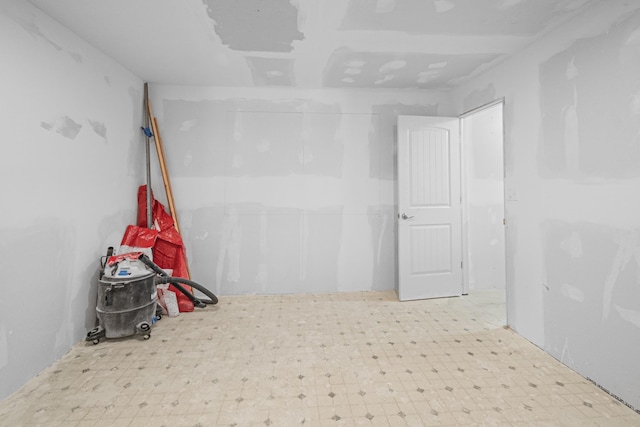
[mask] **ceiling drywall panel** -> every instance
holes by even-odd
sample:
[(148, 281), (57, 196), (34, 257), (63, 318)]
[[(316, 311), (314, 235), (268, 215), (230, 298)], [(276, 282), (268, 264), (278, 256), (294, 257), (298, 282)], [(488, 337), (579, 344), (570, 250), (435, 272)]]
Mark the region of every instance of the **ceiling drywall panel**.
[(350, 0), (348, 10), (341, 26), (341, 30), (381, 30), (406, 32), (416, 34), (451, 34), (512, 36), (517, 35), (532, 36), (543, 31), (551, 24), (585, 5), (590, 0), (472, 0), (468, 1), (454, 0)]
[(492, 54), (468, 54), (462, 55), (424, 54), (408, 54), (386, 53), (353, 52), (348, 49), (338, 49), (329, 59), (325, 72), (324, 85), (328, 87), (369, 87), (392, 88), (400, 89), (413, 87), (423, 89), (450, 85), (454, 80), (467, 75), (483, 64), (487, 64), (497, 59), (500, 55)]
[[(445, 90), (518, 51), (550, 29), (560, 24), (598, 0), (333, 0), (313, 1), (291, 0), (111, 0), (107, 2), (95, 0), (28, 0), (33, 4), (145, 80), (154, 83), (235, 87), (290, 86), (305, 88), (339, 87)], [(354, 61), (364, 61), (361, 72), (348, 65)]]
[(241, 1), (233, 0), (204, 0), (207, 7), (207, 13), (214, 25), (216, 33), (220, 38), (222, 43), (234, 50), (247, 51), (290, 52), (293, 48), (292, 43), (296, 40), (302, 40), (305, 36), (298, 30), (298, 9), (292, 5), (289, 0), (245, 0)]

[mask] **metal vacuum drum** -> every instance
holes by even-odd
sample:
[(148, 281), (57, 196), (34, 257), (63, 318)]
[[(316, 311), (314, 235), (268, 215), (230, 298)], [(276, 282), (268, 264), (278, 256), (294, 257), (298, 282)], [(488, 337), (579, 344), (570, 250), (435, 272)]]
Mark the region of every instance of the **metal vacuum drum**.
[(145, 339), (149, 338), (157, 303), (157, 292), (154, 272), (150, 271), (139, 261), (123, 260), (112, 268), (106, 266), (104, 276), (99, 280), (97, 304), (96, 309), (99, 326), (89, 331), (86, 339), (93, 341), (96, 345), (102, 337), (111, 338), (119, 338), (138, 334), (142, 334)]

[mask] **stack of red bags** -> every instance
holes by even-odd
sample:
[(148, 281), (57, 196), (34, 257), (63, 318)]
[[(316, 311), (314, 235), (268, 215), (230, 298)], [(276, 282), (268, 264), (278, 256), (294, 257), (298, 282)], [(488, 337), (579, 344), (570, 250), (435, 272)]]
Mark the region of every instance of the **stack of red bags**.
[[(189, 279), (186, 258), (186, 252), (183, 241), (175, 226), (173, 219), (166, 211), (164, 206), (154, 198), (152, 192), (152, 212), (153, 228), (148, 228), (147, 220), (146, 185), (138, 187), (138, 205), (137, 226), (129, 225), (126, 230), (120, 245), (136, 248), (151, 248), (153, 256), (153, 262), (163, 269), (172, 271), (171, 276)], [(172, 285), (168, 288), (177, 294), (179, 312), (190, 312), (194, 310), (194, 304)]]

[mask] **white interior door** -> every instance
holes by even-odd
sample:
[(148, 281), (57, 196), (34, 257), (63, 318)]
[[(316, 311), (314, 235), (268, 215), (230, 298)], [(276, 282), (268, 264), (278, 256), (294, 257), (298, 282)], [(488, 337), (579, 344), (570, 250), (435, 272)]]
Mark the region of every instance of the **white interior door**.
[(460, 144), (459, 118), (445, 117), (398, 116), (398, 217), (399, 297), (401, 301), (429, 298), (459, 296), (462, 292), (462, 278)]

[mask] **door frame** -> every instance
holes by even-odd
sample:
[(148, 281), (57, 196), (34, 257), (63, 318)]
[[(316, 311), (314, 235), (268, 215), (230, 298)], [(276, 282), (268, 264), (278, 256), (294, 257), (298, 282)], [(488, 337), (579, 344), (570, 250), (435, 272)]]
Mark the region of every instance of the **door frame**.
[[(506, 197), (504, 193), (504, 183), (506, 175), (505, 139), (504, 114), (505, 98), (502, 97), (467, 111), (459, 115), (460, 125), (461, 175), (462, 215), (462, 257), (463, 263), (462, 274), (463, 280), (462, 295), (467, 295), (469, 291), (469, 268), (470, 264), (469, 253), (469, 234), (468, 224), (466, 220), (468, 213), (468, 189), (467, 182), (469, 165), (467, 164), (466, 159), (469, 148), (465, 143), (465, 133), (464, 118), (493, 107), (497, 105), (502, 105), (502, 138), (503, 188), (503, 222), (506, 218)], [(506, 250), (506, 225), (505, 223), (504, 244)], [(506, 282), (506, 258), (505, 260), (505, 280)], [(507, 287), (505, 282), (505, 292)]]

